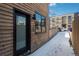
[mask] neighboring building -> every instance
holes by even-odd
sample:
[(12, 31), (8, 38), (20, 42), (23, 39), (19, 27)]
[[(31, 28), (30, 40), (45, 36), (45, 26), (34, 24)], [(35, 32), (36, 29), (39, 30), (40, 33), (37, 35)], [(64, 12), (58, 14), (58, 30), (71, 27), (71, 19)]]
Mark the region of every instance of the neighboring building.
[[(72, 28), (72, 22), (74, 19), (74, 13), (72, 14), (66, 14), (64, 15), (51, 17), (50, 20), (55, 21), (55, 22), (52, 23), (56, 25), (55, 26), (57, 26), (59, 28), (65, 27), (67, 29)], [(55, 25), (51, 25), (53, 26)], [(50, 21), (50, 22), (51, 22), (52, 21)]]
[(66, 28), (67, 29), (72, 28), (72, 22), (74, 19), (74, 13), (72, 14), (66, 14), (62, 16), (62, 26)]
[[(10, 55), (25, 55), (34, 51), (44, 44), (46, 42), (50, 39), (49, 38), (53, 36), (57, 31), (56, 29), (52, 30), (53, 32), (52, 31), (51, 36), (49, 35), (50, 33), (49, 26), (48, 11), (48, 4), (38, 3), (39, 4), (31, 3), (13, 3), (7, 4), (9, 3), (4, 4), (6, 3), (1, 3), (0, 6), (0, 55), (4, 55), (2, 56), (7, 55), (5, 56)], [(52, 33), (54, 32), (54, 34)]]

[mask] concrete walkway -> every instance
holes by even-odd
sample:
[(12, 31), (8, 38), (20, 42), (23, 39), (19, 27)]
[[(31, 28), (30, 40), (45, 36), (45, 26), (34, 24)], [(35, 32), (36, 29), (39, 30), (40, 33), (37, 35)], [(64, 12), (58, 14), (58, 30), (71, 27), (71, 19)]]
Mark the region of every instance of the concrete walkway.
[(60, 32), (53, 38), (45, 44), (40, 48), (33, 53), (29, 55), (31, 56), (74, 56), (73, 48), (71, 46), (70, 48), (69, 40), (70, 36), (69, 38), (69, 34), (66, 30), (65, 32)]

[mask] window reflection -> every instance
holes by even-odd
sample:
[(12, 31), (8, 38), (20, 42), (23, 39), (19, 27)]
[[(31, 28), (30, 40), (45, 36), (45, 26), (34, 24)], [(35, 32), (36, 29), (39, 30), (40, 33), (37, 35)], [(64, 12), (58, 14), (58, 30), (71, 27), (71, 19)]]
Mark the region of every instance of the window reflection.
[(37, 12), (35, 14), (36, 19), (35, 22), (36, 20), (35, 25), (36, 31), (35, 29), (36, 33), (42, 32), (45, 32), (46, 28), (45, 30), (45, 17), (40, 14)]

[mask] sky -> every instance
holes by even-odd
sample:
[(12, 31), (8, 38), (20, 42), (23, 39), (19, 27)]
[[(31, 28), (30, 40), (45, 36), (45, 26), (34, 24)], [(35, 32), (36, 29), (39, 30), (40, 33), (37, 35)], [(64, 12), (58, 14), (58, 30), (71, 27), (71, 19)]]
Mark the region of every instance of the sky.
[(62, 15), (66, 14), (71, 13), (79, 12), (79, 3), (50, 3), (48, 9), (49, 7), (49, 17), (55, 16)]

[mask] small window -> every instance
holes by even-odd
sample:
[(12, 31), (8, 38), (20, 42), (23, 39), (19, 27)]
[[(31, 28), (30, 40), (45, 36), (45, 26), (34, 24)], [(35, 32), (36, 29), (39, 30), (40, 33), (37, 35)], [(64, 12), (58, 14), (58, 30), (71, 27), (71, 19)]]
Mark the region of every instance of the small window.
[(53, 17), (52, 22), (55, 22), (55, 19)]
[(72, 22), (72, 17), (70, 16), (68, 16), (68, 23), (71, 24)]
[(46, 30), (46, 26), (45, 17), (40, 14), (41, 13), (36, 12), (35, 15), (35, 20), (36, 18), (35, 23), (35, 31), (36, 33), (45, 32)]
[(62, 19), (62, 24), (66, 24), (66, 16), (63, 16)]

